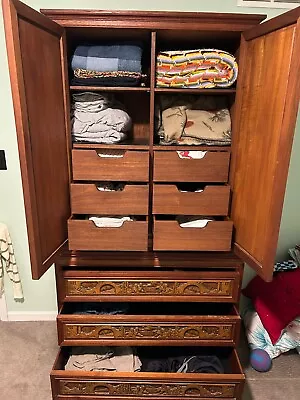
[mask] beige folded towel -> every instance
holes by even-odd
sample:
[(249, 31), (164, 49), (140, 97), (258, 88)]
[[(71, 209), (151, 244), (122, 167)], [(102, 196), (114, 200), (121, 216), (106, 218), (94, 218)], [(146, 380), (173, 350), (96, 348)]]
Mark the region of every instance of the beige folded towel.
[(22, 287), (17, 265), (16, 264), (12, 242), (10, 236), (8, 229), (6, 225), (0, 222), (0, 298), (4, 290), (4, 271), (6, 271), (9, 277), (13, 284), (14, 299), (24, 299)]

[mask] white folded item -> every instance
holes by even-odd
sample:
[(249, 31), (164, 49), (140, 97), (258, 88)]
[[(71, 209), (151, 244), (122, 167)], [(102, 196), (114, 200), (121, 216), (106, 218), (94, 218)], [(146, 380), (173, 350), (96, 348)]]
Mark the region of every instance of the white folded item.
[(192, 227), (199, 228), (203, 228), (209, 223), (207, 222), (214, 221), (211, 219), (196, 219), (198, 220), (194, 220), (180, 223), (180, 227), (187, 228)]
[(94, 216), (87, 218), (91, 221), (98, 227), (121, 227), (125, 221), (133, 221), (133, 219), (127, 216), (125, 217), (101, 217)]

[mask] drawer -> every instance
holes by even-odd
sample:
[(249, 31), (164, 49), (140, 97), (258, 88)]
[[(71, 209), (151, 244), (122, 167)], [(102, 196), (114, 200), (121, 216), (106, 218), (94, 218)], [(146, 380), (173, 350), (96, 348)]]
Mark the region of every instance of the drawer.
[(68, 221), (68, 234), (69, 250), (91, 250), (128, 251), (146, 251), (148, 247), (148, 224), (146, 220), (130, 221), (125, 221), (121, 227), (106, 227), (104, 228), (95, 226), (94, 222), (86, 219), (77, 219), (72, 217)]
[(205, 155), (202, 159), (181, 159), (178, 155), (176, 151), (154, 151), (154, 181), (159, 182), (227, 182), (228, 178), (230, 154), (229, 152), (219, 152), (207, 151)]
[(153, 214), (160, 214), (191, 215), (227, 215), (228, 211), (230, 194), (230, 186), (226, 185), (222, 186), (212, 185), (205, 186), (203, 192), (195, 193), (197, 192), (181, 192), (176, 185), (166, 184), (154, 184), (153, 195)]
[(89, 180), (92, 181), (112, 181), (147, 182), (149, 179), (149, 157), (148, 152), (138, 151), (122, 151), (122, 157), (118, 158), (114, 158), (100, 157), (99, 152), (95, 150), (72, 149), (72, 159), (73, 179), (81, 181)]
[[(124, 303), (84, 303), (88, 306), (84, 309), (94, 310), (103, 314), (82, 314), (78, 312), (83, 310), (82, 303), (65, 303), (60, 310), (57, 319), (59, 345), (70, 346), (99, 346), (103, 345), (114, 346), (149, 346), (153, 345), (176, 346), (235, 346), (239, 341), (240, 319), (237, 309), (234, 305), (223, 303), (203, 304), (200, 308), (198, 303), (130, 303), (124, 308)], [(124, 313), (113, 315), (114, 310), (118, 310)]]
[(120, 278), (120, 272), (85, 270), (87, 271), (63, 271), (63, 283), (60, 292), (62, 293), (61, 301), (73, 301), (77, 302), (86, 301), (108, 301), (165, 302), (223, 302), (234, 303), (238, 301), (240, 285), (240, 275), (238, 271), (201, 271), (197, 272), (189, 271), (188, 273), (173, 271), (126, 271), (126, 276)]
[(148, 215), (148, 201), (149, 189), (148, 185), (126, 185), (122, 191), (115, 191), (107, 192), (98, 190), (96, 184), (71, 184), (71, 209), (73, 214), (91, 214), (114, 215)]
[(179, 223), (175, 220), (167, 220), (156, 217), (154, 219), (153, 248), (156, 251), (174, 251), (178, 250), (183, 251), (229, 251), (231, 248), (231, 244), (233, 225), (232, 221), (228, 220), (220, 221), (209, 221), (206, 226), (202, 228), (190, 227), (180, 227)]
[[(191, 400), (197, 399), (201, 400), (212, 399), (241, 399), (245, 377), (243, 373), (236, 349), (218, 348), (213, 348), (213, 353), (211, 348), (207, 347), (206, 353), (218, 356), (224, 368), (224, 373), (172, 373), (150, 372), (108, 372), (104, 371), (98, 372), (72, 371), (63, 370), (68, 358), (69, 348), (61, 348), (51, 372), (51, 382), (53, 397), (60, 400), (72, 400), (78, 398), (95, 400), (112, 399), (122, 400), (148, 398), (152, 400), (159, 400), (163, 399), (178, 400), (186, 399)], [(166, 349), (156, 348), (149, 348), (144, 350), (154, 356), (161, 354)], [(189, 356), (193, 354), (202, 355), (201, 349), (195, 348), (185, 353)], [(142, 349), (139, 349), (139, 357)]]

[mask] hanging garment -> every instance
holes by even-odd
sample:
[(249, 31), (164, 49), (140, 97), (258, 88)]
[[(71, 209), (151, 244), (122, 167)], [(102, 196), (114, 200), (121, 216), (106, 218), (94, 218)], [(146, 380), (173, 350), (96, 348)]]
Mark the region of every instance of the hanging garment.
[(15, 258), (14, 251), (12, 243), (8, 229), (6, 225), (0, 222), (0, 297), (3, 292), (4, 288), (4, 271), (6, 271), (13, 285), (14, 299), (24, 299), (22, 288), (21, 281), (19, 274), (18, 269)]

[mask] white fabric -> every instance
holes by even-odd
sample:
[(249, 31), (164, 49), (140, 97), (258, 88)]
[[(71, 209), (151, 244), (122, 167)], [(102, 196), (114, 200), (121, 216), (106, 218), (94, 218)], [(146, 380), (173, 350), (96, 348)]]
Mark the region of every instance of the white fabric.
[(93, 221), (93, 223), (98, 227), (121, 227), (125, 221), (133, 221), (133, 219), (127, 216), (125, 217), (101, 217), (93, 216), (88, 218), (90, 219), (88, 220)]
[(14, 299), (24, 299), (22, 287), (17, 265), (15, 260), (14, 251), (12, 243), (8, 229), (6, 225), (0, 222), (0, 297), (4, 290), (4, 271), (6, 271), (9, 277), (12, 282), (13, 286)]
[(193, 227), (198, 228), (203, 228), (209, 223), (207, 222), (214, 221), (211, 219), (198, 219), (190, 221), (180, 223), (180, 227), (187, 228)]
[(200, 159), (204, 158), (207, 152), (208, 151), (177, 151), (179, 158), (184, 159)]

